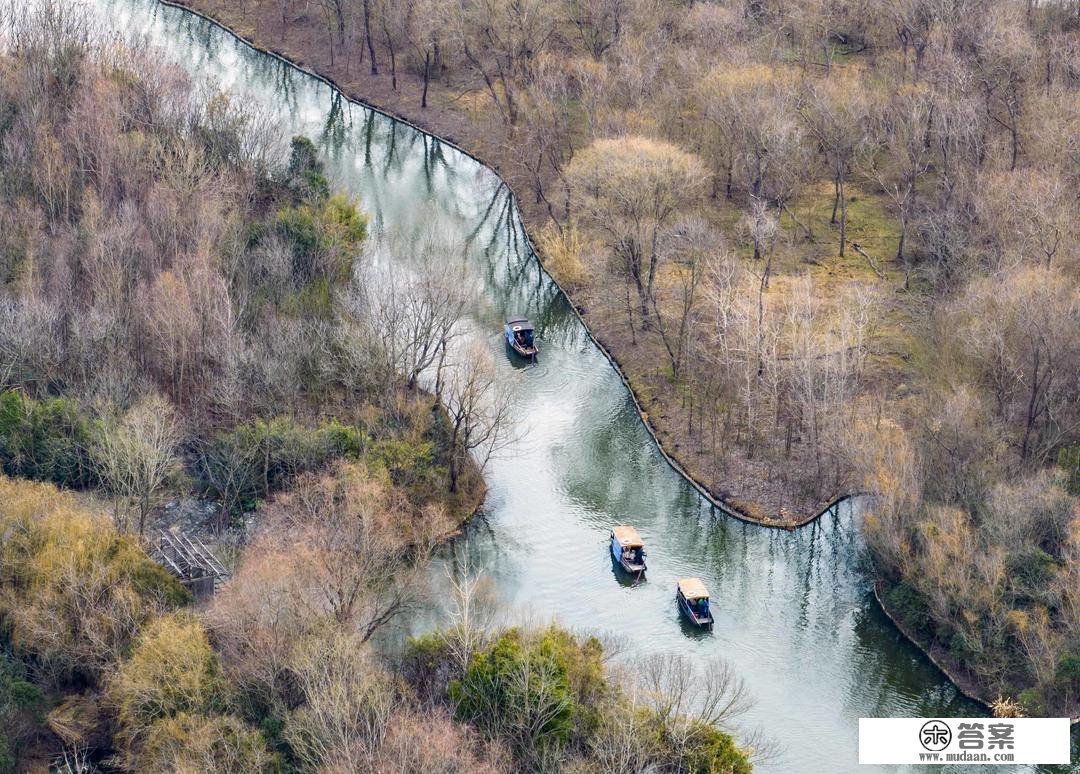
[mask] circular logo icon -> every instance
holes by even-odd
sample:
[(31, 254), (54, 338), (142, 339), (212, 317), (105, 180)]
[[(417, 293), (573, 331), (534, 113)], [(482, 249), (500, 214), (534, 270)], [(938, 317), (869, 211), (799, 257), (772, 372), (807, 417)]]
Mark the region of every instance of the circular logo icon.
[(949, 726), (943, 721), (934, 719), (927, 722), (920, 728), (919, 735), (919, 740), (924, 749), (934, 752), (938, 752), (947, 748), (951, 741), (952, 737), (952, 732)]

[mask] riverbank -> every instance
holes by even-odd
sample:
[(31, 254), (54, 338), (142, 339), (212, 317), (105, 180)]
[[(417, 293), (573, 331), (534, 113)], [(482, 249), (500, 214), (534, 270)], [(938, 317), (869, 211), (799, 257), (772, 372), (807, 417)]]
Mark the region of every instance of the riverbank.
[[(875, 599), (885, 614), (901, 634), (918, 648), (948, 679), (964, 696), (992, 711), (994, 703), (998, 697), (991, 697), (979, 683), (975, 676), (963, 667), (945, 648), (932, 642), (904, 620), (898, 611), (892, 609), (886, 601), (887, 591), (884, 579), (876, 578), (873, 584), (873, 592)], [(1072, 725), (1080, 725), (1080, 716), (1074, 715), (1069, 718)]]
[[(238, 6), (218, 0), (161, 0), (164, 4), (182, 7), (222, 26), (258, 50), (281, 59), (333, 85), (348, 98), (408, 124), (451, 145), (495, 171), (513, 193), (530, 243), (545, 269), (552, 276), (591, 335), (619, 373), (632, 396), (642, 420), (668, 462), (717, 508), (739, 520), (790, 530), (810, 523), (852, 493), (846, 483), (823, 494), (805, 492), (790, 479), (789, 472), (814, 465), (814, 451), (797, 449), (783, 462), (761, 455), (731, 454), (723, 466), (718, 466), (700, 426), (702, 413), (657, 365), (667, 358), (658, 340), (628, 341), (621, 318), (614, 316), (604, 298), (574, 283), (546, 254), (537, 237), (550, 219), (547, 201), (536, 191), (537, 183), (528, 178), (505, 124), (478, 105), (480, 84), (447, 84), (433, 75), (427, 90), (427, 107), (420, 107), (423, 79), (401, 67), (393, 77), (383, 63), (378, 75), (370, 74), (368, 63), (355, 60), (347, 49), (331, 54), (321, 20), (315, 13), (294, 13), (283, 26), (280, 7), (262, 11), (259, 3)], [(850, 272), (850, 267), (828, 266), (828, 272)]]

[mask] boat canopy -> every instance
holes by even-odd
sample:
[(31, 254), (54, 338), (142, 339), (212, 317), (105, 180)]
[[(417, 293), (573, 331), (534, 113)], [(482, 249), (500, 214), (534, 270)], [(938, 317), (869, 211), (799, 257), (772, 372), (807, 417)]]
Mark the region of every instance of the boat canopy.
[(644, 543), (634, 527), (625, 525), (613, 527), (613, 532), (614, 536), (623, 548), (639, 548), (644, 547)]
[(514, 332), (525, 331), (533, 331), (534, 327), (526, 317), (508, 317), (506, 323)]
[(696, 578), (683, 578), (678, 580), (678, 587), (684, 598), (690, 601), (709, 598), (708, 591), (700, 579)]

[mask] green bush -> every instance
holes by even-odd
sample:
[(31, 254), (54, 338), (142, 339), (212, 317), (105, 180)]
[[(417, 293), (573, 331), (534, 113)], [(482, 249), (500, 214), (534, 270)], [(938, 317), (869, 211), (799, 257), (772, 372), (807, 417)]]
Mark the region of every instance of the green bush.
[(962, 632), (954, 632), (949, 639), (949, 650), (952, 657), (962, 664), (970, 664), (973, 657), (976, 655), (970, 647), (967, 639)]
[(408, 638), (401, 667), (402, 675), (420, 700), (432, 704), (444, 702), (448, 697), (448, 687), (452, 680), (456, 667), (450, 651), (446, 634), (441, 631), (434, 631), (415, 637)]
[(503, 632), (486, 651), (474, 655), (463, 677), (449, 685), (449, 695), (459, 719), (475, 724), (491, 737), (505, 740), (522, 755), (565, 747), (577, 736), (584, 736), (595, 722), (593, 715), (598, 697), (606, 692), (600, 643), (594, 638), (580, 640), (564, 630), (553, 626), (539, 632), (527, 634), (516, 628)]
[(1024, 708), (1027, 715), (1037, 717), (1046, 715), (1046, 707), (1045, 698), (1037, 688), (1032, 687), (1021, 691), (1018, 697), (1019, 702)]
[(543, 636), (539, 642), (531, 642), (517, 629), (511, 629), (500, 636), (489, 650), (475, 655), (461, 680), (452, 682), (448, 692), (455, 705), (458, 718), (476, 725), (494, 738), (506, 739), (520, 752), (567, 745), (571, 738), (577, 706), (570, 688), (567, 672), (554, 642)]
[(121, 662), (108, 684), (108, 697), (116, 711), (119, 758), (128, 770), (163, 771), (278, 771), (277, 757), (269, 752), (262, 734), (239, 719), (222, 714), (229, 703), (230, 686), (222, 672), (218, 658), (200, 621), (190, 613), (178, 612), (148, 622), (134, 642), (129, 656)]
[(1055, 689), (1073, 696), (1080, 696), (1080, 656), (1070, 654), (1065, 656), (1059, 661), (1055, 675)]
[(0, 729), (4, 729), (0, 736), (0, 774), (14, 771), (17, 763), (17, 749), (27, 736), (43, 721), (44, 697), (43, 692), (28, 680), (25, 668), (5, 650), (0, 652)]
[(198, 474), (204, 494), (222, 502), (226, 511), (235, 515), (253, 509), (271, 494), (284, 488), (299, 474), (320, 469), (335, 459), (347, 456), (358, 460), (366, 446), (366, 437), (361, 430), (332, 421), (313, 429), (305, 427), (288, 418), (281, 417), (269, 420), (259, 419), (237, 425), (230, 430), (217, 433), (203, 448), (198, 456)]
[(325, 316), (332, 312), (333, 286), (351, 279), (355, 255), (367, 235), (367, 221), (354, 202), (343, 194), (333, 194), (316, 147), (307, 137), (297, 136), (292, 139), (290, 159), (285, 184), (292, 192), (291, 201), (280, 207), (267, 225), (250, 229), (249, 247), (259, 240), (269, 231), (276, 233), (292, 247), (292, 278), (296, 292), (284, 301), (283, 310), (286, 314)]
[(890, 612), (914, 630), (924, 632), (928, 630), (931, 620), (929, 610), (923, 598), (915, 588), (903, 580), (888, 591), (886, 597)]
[(340, 193), (315, 203), (305, 202), (280, 209), (276, 217), (276, 232), (293, 246), (293, 280), (300, 288), (318, 278), (337, 284), (347, 281), (351, 275), (356, 251), (366, 237), (366, 219), (351, 200)]
[(1065, 488), (1072, 495), (1080, 496), (1080, 444), (1074, 444), (1060, 449), (1058, 456), (1058, 464), (1065, 473)]
[(731, 736), (710, 725), (696, 722), (690, 725), (689, 732), (681, 768), (690, 774), (749, 774), (753, 768), (742, 751), (737, 747)]
[(1022, 604), (1036, 601), (1048, 603), (1054, 601), (1047, 598), (1048, 590), (1052, 588), (1052, 582), (1057, 573), (1057, 564), (1053, 558), (1039, 547), (1027, 546), (1009, 554), (1006, 559), (1006, 570), (1008, 574), (1010, 587), (1015, 600)]
[(359, 460), (363, 456), (368, 445), (368, 436), (363, 430), (357, 427), (343, 424), (335, 420), (330, 420), (320, 426), (318, 431), (324, 441), (334, 454), (355, 461)]
[(8, 475), (55, 483), (62, 486), (80, 488), (91, 486), (96, 482), (87, 451), (91, 434), (91, 425), (80, 415), (76, 402), (58, 397), (39, 402), (17, 391), (0, 393), (0, 469)]
[(324, 166), (318, 155), (318, 150), (310, 139), (304, 136), (295, 136), (292, 140), (288, 176), (289, 182), (297, 196), (302, 199), (321, 201), (330, 195), (330, 185), (325, 173)]
[(446, 469), (436, 464), (434, 443), (429, 441), (414, 442), (406, 439), (387, 439), (373, 443), (368, 454), (369, 461), (386, 469), (395, 485), (411, 490), (423, 490), (438, 491)]

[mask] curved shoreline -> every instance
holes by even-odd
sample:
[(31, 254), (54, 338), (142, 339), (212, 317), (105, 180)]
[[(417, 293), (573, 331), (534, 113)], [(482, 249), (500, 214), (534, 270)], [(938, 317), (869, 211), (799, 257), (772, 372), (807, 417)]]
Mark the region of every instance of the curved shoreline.
[[(930, 645), (925, 645), (916, 633), (909, 630), (908, 626), (889, 610), (882, 596), (882, 580), (875, 578), (872, 582), (873, 595), (879, 606), (887, 617), (901, 634), (918, 648), (928, 659), (956, 688), (966, 698), (991, 710), (993, 702), (979, 693), (979, 688), (975, 681), (966, 676), (958, 677), (954, 672), (954, 667), (946, 662), (945, 658), (940, 655), (935, 655), (935, 649)], [(1080, 716), (1070, 716), (1070, 722), (1072, 726), (1080, 725)]]
[[(816, 512), (796, 518), (782, 521), (756, 518), (718, 497), (688, 472), (681, 463), (667, 452), (637, 394), (618, 361), (592, 331), (567, 291), (546, 268), (522, 218), (519, 214), (525, 239), (539, 266), (559, 291), (591, 340), (604, 355), (628, 391), (643, 424), (660, 454), (671, 467), (717, 510), (734, 519), (754, 525), (791, 531), (810, 524), (831, 511), (839, 504), (863, 493), (853, 492), (841, 494), (828, 501)], [(516, 203), (518, 198), (512, 187), (504, 180), (497, 167), (449, 138), (436, 134), (404, 116), (345, 89), (332, 79), (259, 44), (215, 18), (178, 0), (157, 0), (161, 4), (188, 12), (222, 29), (251, 48), (328, 85), (349, 101), (388, 117), (456, 150), (495, 173)], [(989, 701), (977, 694), (969, 681), (958, 678), (911, 632), (899, 620), (887, 607), (878, 589), (880, 578), (871, 578), (874, 599), (897, 631), (933, 664), (962, 695), (989, 710)], [(1080, 718), (1070, 718), (1073, 725), (1080, 723)]]
[[(542, 256), (518, 212), (526, 243), (541, 269), (559, 291), (591, 340), (604, 355), (630, 394), (641, 421), (664, 460), (707, 501), (717, 510), (734, 519), (754, 525), (791, 531), (818, 520), (846, 500), (859, 496), (861, 492), (848, 492), (837, 495), (817, 506), (817, 510), (798, 517), (786, 519), (757, 518), (713, 493), (707, 486), (698, 480), (674, 457), (666, 450), (652, 422), (631, 382), (617, 359), (590, 328), (571, 296), (545, 266)], [(441, 136), (392, 110), (377, 104), (362, 96), (345, 89), (331, 78), (260, 44), (235, 30), (223, 22), (189, 5), (182, 0), (157, 0), (161, 4), (188, 12), (220, 28), (253, 49), (328, 85), (349, 101), (376, 112), (422, 133), (472, 159), (494, 173), (509, 192), (517, 207), (518, 195), (505, 180), (496, 166), (449, 138)]]
[(873, 596), (885, 615), (906, 640), (914, 644), (963, 696), (991, 710), (991, 701), (976, 692), (976, 688), (969, 679), (957, 677), (941, 659), (935, 656), (930, 646), (924, 645), (899, 617), (891, 612), (885, 603), (882, 594), (882, 580), (875, 577), (872, 581)]

